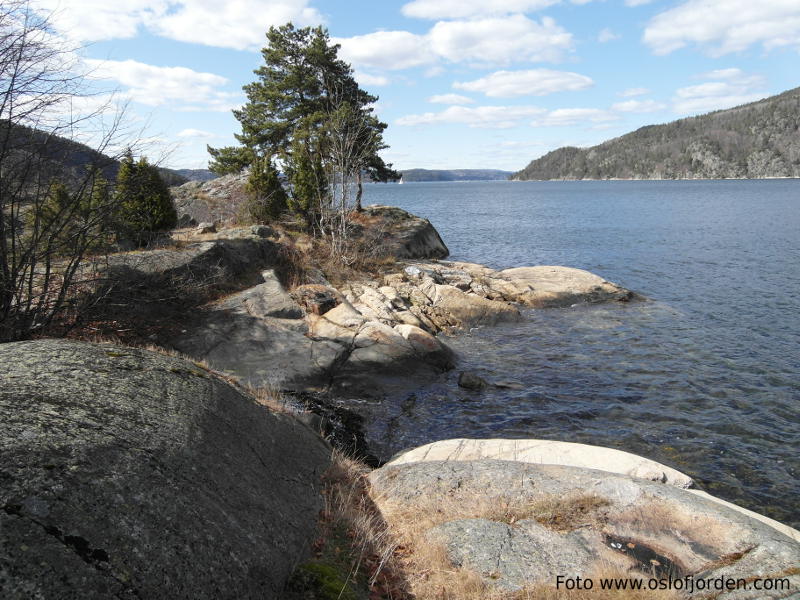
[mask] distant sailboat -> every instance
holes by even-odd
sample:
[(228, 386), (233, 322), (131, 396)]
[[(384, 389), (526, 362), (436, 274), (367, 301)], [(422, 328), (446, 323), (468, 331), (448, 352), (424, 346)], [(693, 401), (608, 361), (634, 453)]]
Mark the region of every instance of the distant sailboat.
[(403, 184), (403, 178), (401, 174), (400, 180), (399, 178), (398, 184)]

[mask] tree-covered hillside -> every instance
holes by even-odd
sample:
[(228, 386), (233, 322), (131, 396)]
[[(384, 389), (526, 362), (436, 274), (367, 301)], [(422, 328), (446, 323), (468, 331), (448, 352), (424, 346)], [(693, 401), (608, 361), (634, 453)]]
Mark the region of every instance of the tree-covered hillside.
[(663, 124), (643, 127), (633, 132), (589, 148), (564, 147), (551, 152), (533, 161), (525, 168), (512, 177), (516, 180), (580, 179), (672, 179), (800, 177), (800, 87), (778, 95), (746, 105)]

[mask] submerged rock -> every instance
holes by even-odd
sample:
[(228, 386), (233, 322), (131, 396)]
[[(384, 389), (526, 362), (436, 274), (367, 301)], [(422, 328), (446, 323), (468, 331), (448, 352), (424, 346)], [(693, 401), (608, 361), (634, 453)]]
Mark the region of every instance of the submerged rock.
[(458, 386), (468, 390), (478, 391), (484, 389), (489, 385), (487, 381), (480, 377), (470, 372), (460, 372), (458, 379)]
[(0, 596), (10, 600), (34, 598), (141, 598), (252, 599), (279, 598), (286, 579), (309, 549), (322, 503), (319, 479), (329, 462), (329, 448), (315, 433), (290, 417), (272, 413), (229, 384), (190, 362), (139, 349), (57, 340), (0, 344), (0, 481)]

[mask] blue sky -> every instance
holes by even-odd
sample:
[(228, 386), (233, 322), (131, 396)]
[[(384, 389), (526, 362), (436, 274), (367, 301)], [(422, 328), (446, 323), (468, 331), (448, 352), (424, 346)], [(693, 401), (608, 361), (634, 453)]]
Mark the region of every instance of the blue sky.
[(491, 168), (518, 170), (543, 153), (564, 145), (589, 146), (640, 127), (741, 104), (800, 86), (800, 2), (796, 0), (409, 0), (238, 0), (227, 2), (208, 0), (37, 0), (43, 10), (56, 10), (51, 19), (58, 33), (81, 46), (80, 55), (99, 90), (115, 90), (114, 99), (127, 102), (126, 123), (150, 141), (149, 152), (171, 167), (203, 168), (207, 163), (206, 145), (230, 145), (239, 126), (229, 110), (245, 101), (240, 87), (253, 79), (268, 27), (291, 21), (298, 25), (323, 24), (342, 47), (339, 55), (351, 63), (363, 88), (380, 97), (376, 112), (387, 123), (385, 159), (399, 168)]

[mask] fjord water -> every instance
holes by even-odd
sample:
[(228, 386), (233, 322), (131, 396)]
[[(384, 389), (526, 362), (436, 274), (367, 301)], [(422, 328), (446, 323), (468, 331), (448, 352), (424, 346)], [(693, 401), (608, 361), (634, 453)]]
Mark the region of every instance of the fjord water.
[[(589, 270), (648, 297), (648, 302), (525, 311), (524, 323), (481, 328), (445, 340), (459, 354), (459, 368), (410, 396), (389, 400), (368, 421), (369, 442), (383, 457), (412, 446), (453, 437), (547, 438), (621, 448), (667, 464), (692, 475), (705, 490), (797, 527), (800, 523), (800, 180), (741, 181), (630, 181), (418, 183), (365, 186), (365, 203), (396, 205), (431, 220), (452, 252), (450, 259), (484, 263), (496, 269), (529, 265), (564, 265)], [(469, 370), (491, 381), (511, 385), (472, 393), (455, 385), (459, 370)]]

